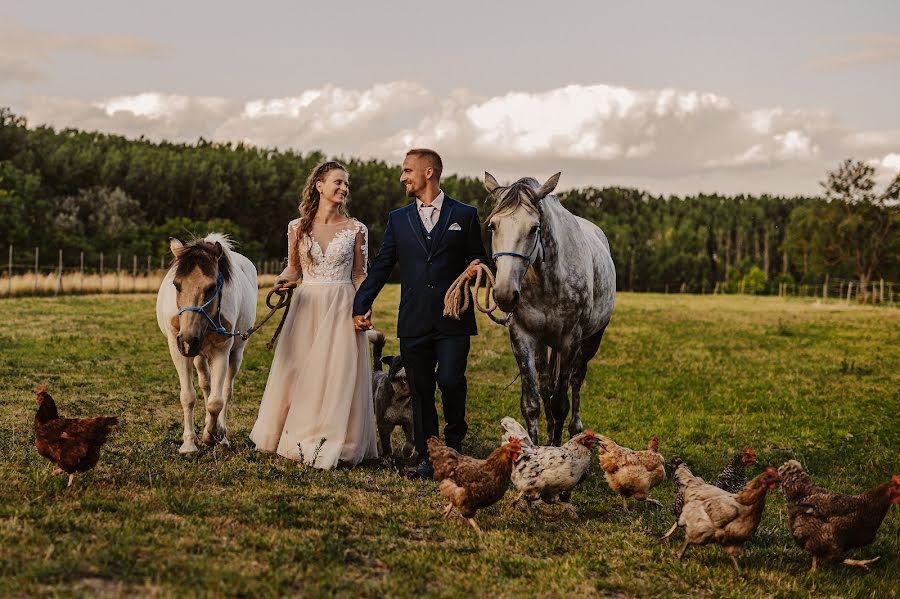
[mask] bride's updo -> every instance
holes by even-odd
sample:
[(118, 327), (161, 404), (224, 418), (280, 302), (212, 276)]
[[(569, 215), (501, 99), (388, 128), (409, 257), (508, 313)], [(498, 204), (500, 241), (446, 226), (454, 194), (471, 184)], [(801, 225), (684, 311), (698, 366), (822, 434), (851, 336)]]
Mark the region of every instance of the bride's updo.
[[(297, 248), (304, 235), (310, 236), (320, 201), (320, 196), (316, 183), (325, 180), (330, 171), (337, 169), (347, 172), (347, 168), (337, 161), (326, 161), (318, 165), (310, 174), (303, 189), (302, 200), (299, 206), (300, 217), (299, 236)], [(340, 213), (349, 218), (350, 216), (344, 204), (341, 204)], [(312, 259), (310, 247), (308, 251), (310, 260)]]

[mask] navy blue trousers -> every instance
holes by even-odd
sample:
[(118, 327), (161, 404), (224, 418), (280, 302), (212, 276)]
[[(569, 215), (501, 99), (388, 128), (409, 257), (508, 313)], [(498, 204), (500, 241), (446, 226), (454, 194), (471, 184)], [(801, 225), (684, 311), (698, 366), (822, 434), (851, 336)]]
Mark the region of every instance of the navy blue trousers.
[(434, 332), (426, 336), (400, 338), (400, 350), (411, 388), (412, 398), (415, 444), (421, 456), (427, 457), (427, 439), (431, 436), (438, 436), (439, 421), (435, 403), (435, 387), (440, 388), (445, 423), (444, 440), (446, 444), (460, 451), (468, 426), (465, 420), (467, 385), (465, 373), (471, 338), (467, 335), (450, 335)]

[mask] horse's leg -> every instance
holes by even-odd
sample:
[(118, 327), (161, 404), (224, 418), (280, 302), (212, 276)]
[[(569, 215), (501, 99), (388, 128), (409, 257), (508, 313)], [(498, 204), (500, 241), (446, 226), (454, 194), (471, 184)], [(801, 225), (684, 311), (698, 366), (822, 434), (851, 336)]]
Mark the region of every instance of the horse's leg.
[(198, 376), (198, 382), (204, 398), (204, 405), (208, 400), (211, 392), (210, 379), (210, 370), (206, 355), (200, 354), (193, 358), (193, 364)]
[(547, 426), (548, 439), (552, 438), (553, 426), (553, 416), (551, 408), (554, 380), (551, 373), (547, 355), (548, 349), (545, 345), (541, 344), (535, 356), (534, 365), (537, 372), (537, 378), (540, 396), (543, 405)]
[(550, 441), (551, 445), (558, 446), (562, 445), (562, 434), (567, 414), (569, 410), (568, 391), (575, 362), (578, 356), (579, 348), (571, 337), (564, 340), (564, 345), (557, 353), (558, 364), (551, 364), (551, 368), (556, 376), (554, 383), (553, 395), (551, 399), (551, 410), (553, 417), (553, 431)]
[[(537, 340), (513, 323), (510, 327), (510, 339), (514, 355), (519, 366), (521, 382), (521, 393), (520, 406), (522, 415), (525, 420), (529, 435), (533, 443), (538, 444), (539, 440), (540, 398), (536, 383), (536, 373), (535, 364), (540, 354), (546, 355), (546, 349), (541, 347)], [(548, 422), (550, 417), (548, 413)]]
[(168, 342), (171, 357), (179, 376), (180, 388), (180, 401), (182, 406), (184, 427), (183, 434), (183, 443), (178, 451), (182, 454), (192, 454), (198, 451), (197, 443), (198, 439), (194, 429), (194, 416), (193, 412), (196, 399), (196, 395), (193, 385), (193, 378), (192, 359), (181, 354), (174, 337), (169, 337)]
[(230, 353), (229, 358), (227, 372), (223, 387), (223, 406), (217, 418), (217, 429), (216, 433), (220, 444), (223, 448), (230, 448), (230, 443), (227, 437), (227, 413), (233, 396), (234, 384), (234, 380), (241, 367), (245, 342), (236, 340)]
[(596, 354), (599, 348), (605, 329), (605, 327), (582, 342), (577, 361), (577, 364), (572, 374), (571, 380), (572, 398), (572, 413), (568, 429), (571, 437), (584, 431), (580, 413), (581, 388), (586, 376), (589, 362)]
[(209, 359), (211, 374), (211, 393), (206, 402), (206, 411), (205, 428), (201, 440), (208, 445), (213, 445), (224, 438), (224, 431), (219, 431), (219, 417), (225, 406), (225, 384), (229, 374), (229, 357), (232, 345), (231, 341), (226, 345), (211, 354)]

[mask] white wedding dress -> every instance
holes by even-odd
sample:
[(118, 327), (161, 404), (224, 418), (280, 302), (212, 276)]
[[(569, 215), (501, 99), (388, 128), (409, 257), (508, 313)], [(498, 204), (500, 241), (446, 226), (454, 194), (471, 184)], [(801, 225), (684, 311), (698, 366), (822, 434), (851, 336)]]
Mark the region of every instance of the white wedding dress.
[(352, 305), (356, 289), (365, 277), (368, 248), (368, 232), (363, 224), (353, 219), (330, 225), (314, 224), (311, 236), (299, 239), (299, 218), (288, 225), (288, 265), (281, 276), (290, 280), (302, 277), (302, 282), (295, 293), (276, 349), (257, 419), (249, 437), (259, 450), (272, 452), (324, 469), (341, 465), (356, 465), (364, 459), (377, 457), (374, 411), (371, 388), (371, 368), (366, 333), (354, 330), (352, 319)]

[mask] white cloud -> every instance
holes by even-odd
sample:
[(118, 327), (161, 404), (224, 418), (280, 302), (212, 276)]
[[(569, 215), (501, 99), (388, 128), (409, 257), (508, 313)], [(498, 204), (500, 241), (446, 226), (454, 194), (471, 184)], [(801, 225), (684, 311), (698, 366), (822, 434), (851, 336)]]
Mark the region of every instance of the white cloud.
[(702, 91), (637, 89), (605, 85), (574, 85), (538, 92), (517, 91), (487, 98), (461, 88), (441, 97), (413, 82), (397, 81), (356, 90), (329, 85), (301, 91), (294, 96), (243, 100), (148, 93), (85, 102), (47, 97), (34, 98), (25, 113), (31, 122), (109, 131), (134, 136), (192, 142), (201, 137), (221, 141), (241, 141), (259, 145), (398, 162), (411, 146), (433, 147), (442, 153), (448, 171), (476, 175), (487, 169), (507, 180), (529, 175), (539, 178), (562, 169), (564, 187), (587, 185), (634, 185), (656, 193), (694, 193), (698, 191), (800, 193), (818, 193), (818, 181), (843, 158), (879, 159), (885, 168), (896, 166), (900, 155), (900, 132), (845, 131), (831, 114), (820, 109), (788, 111), (779, 106), (742, 108), (728, 98)]

